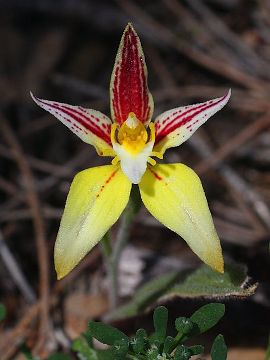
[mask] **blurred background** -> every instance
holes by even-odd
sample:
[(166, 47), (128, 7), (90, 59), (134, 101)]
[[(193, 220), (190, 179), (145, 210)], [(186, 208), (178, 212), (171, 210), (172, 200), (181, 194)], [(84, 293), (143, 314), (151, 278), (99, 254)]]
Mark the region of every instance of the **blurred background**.
[[(29, 91), (42, 98), (97, 109), (109, 115), (109, 83), (116, 53), (123, 29), (130, 20), (133, 24), (142, 41), (149, 74), (149, 87), (155, 102), (155, 115), (172, 108), (206, 100), (224, 95), (228, 89), (232, 88), (232, 98), (226, 107), (212, 118), (185, 144), (166, 153), (166, 162), (182, 162), (193, 168), (201, 177), (218, 232), (221, 238), (225, 257), (247, 265), (249, 276), (259, 283), (256, 294), (247, 300), (226, 299), (227, 314), (217, 331), (223, 332), (231, 351), (229, 359), (262, 359), (267, 342), (270, 325), (269, 247), (270, 211), (270, 2), (266, 0), (249, 1), (243, 0), (158, 0), (154, 1), (116, 0), (35, 0), (0, 0), (0, 95), (0, 298), (7, 308), (7, 316), (0, 328), (0, 359), (22, 358), (18, 349), (24, 341), (44, 358), (58, 349), (68, 351), (71, 339), (79, 335), (84, 330), (88, 320), (102, 318), (108, 310), (107, 281), (100, 250), (97, 246), (74, 271), (62, 281), (57, 283), (53, 265), (53, 247), (70, 182), (78, 171), (105, 163), (107, 159), (96, 156), (94, 149), (82, 142), (57, 120), (37, 107), (30, 98)], [(132, 297), (137, 287), (146, 281), (169, 270), (199, 265), (199, 261), (182, 240), (153, 219), (142, 206), (132, 229), (129, 244), (120, 262), (120, 290), (123, 302)], [(189, 301), (174, 298), (168, 304), (172, 317), (192, 313), (204, 300)], [(131, 333), (150, 317), (147, 315), (120, 323), (123, 330)]]

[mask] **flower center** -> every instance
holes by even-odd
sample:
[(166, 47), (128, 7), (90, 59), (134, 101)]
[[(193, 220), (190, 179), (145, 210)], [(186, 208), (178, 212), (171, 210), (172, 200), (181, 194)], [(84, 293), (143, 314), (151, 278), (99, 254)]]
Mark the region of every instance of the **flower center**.
[(152, 151), (155, 143), (155, 127), (154, 123), (149, 123), (149, 132), (146, 128), (143, 123), (138, 120), (135, 114), (131, 112), (125, 122), (119, 127), (115, 122), (111, 127), (111, 141), (116, 155), (112, 161), (112, 165), (116, 165), (119, 161), (122, 170), (133, 184), (138, 184), (140, 181), (147, 168), (147, 163), (149, 163), (153, 166), (157, 163), (151, 156), (156, 156), (162, 158), (162, 154)]
[(148, 135), (146, 130), (144, 126), (136, 117), (134, 113), (130, 113), (126, 121), (122, 125), (119, 130), (118, 135), (118, 141), (130, 154), (135, 155), (141, 151), (145, 146), (148, 139)]
[(121, 126), (117, 133), (118, 126), (114, 123), (111, 128), (111, 140), (113, 148), (117, 155), (113, 160), (112, 163), (115, 164), (120, 160), (119, 155), (119, 151), (116, 151), (121, 148), (132, 157), (135, 157), (139, 154), (146, 151), (151, 148), (151, 151), (148, 156), (147, 160), (151, 165), (155, 165), (156, 161), (149, 156), (154, 156), (163, 159), (163, 154), (159, 152), (152, 151), (155, 141), (155, 127), (153, 123), (149, 124), (149, 131), (148, 133), (143, 123), (137, 119), (136, 115), (132, 111), (125, 122)]

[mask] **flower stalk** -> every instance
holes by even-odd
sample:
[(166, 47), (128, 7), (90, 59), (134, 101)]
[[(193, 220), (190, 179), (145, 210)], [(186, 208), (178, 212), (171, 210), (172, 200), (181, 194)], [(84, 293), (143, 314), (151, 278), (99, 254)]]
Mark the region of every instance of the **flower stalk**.
[(140, 207), (140, 203), (138, 200), (138, 190), (134, 187), (131, 194), (128, 204), (123, 212), (119, 222), (119, 225), (113, 247), (112, 246), (111, 233), (107, 232), (101, 241), (101, 247), (106, 265), (109, 282), (109, 292), (110, 305), (111, 309), (116, 308), (118, 304), (119, 294), (119, 262), (123, 251), (128, 241), (130, 236), (130, 232), (133, 220)]

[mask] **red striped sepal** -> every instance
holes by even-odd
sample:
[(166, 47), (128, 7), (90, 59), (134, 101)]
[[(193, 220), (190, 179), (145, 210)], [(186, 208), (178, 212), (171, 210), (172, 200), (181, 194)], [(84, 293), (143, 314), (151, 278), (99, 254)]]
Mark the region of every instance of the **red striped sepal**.
[(225, 96), (202, 103), (176, 108), (165, 112), (157, 117), (155, 121), (156, 139), (154, 150), (159, 152), (164, 153), (167, 148), (178, 146), (184, 142), (204, 123), (213, 115), (224, 107), (230, 98), (231, 92), (230, 89)]
[(105, 115), (98, 111), (84, 108), (80, 106), (74, 106), (62, 103), (40, 99), (36, 97), (31, 93), (33, 100), (41, 107), (53, 115), (65, 125), (74, 133), (85, 142), (94, 146), (99, 154), (102, 155), (106, 152), (112, 151), (110, 136), (111, 124), (111, 120)]
[(148, 89), (147, 78), (147, 70), (144, 56), (139, 37), (131, 24), (128, 24), (122, 36), (115, 62), (110, 84), (111, 110), (112, 120), (121, 125), (128, 117), (129, 113), (133, 112), (142, 123), (147, 124), (151, 119), (153, 111), (153, 102), (152, 97)]

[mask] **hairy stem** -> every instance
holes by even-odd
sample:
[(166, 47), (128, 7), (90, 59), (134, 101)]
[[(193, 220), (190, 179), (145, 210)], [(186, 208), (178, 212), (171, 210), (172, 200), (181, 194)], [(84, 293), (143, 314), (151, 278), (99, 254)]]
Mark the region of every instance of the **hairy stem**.
[(116, 307), (118, 302), (119, 292), (118, 274), (119, 266), (119, 261), (123, 251), (129, 238), (130, 233), (130, 229), (134, 216), (139, 209), (138, 195), (138, 191), (135, 187), (134, 190), (132, 188), (131, 196), (128, 204), (122, 214), (116, 238), (114, 244), (113, 249), (111, 245), (110, 234), (108, 233), (104, 236), (101, 242), (102, 249), (104, 257), (106, 264), (108, 276), (110, 280), (110, 290), (109, 294), (110, 300), (110, 304), (112, 309)]

